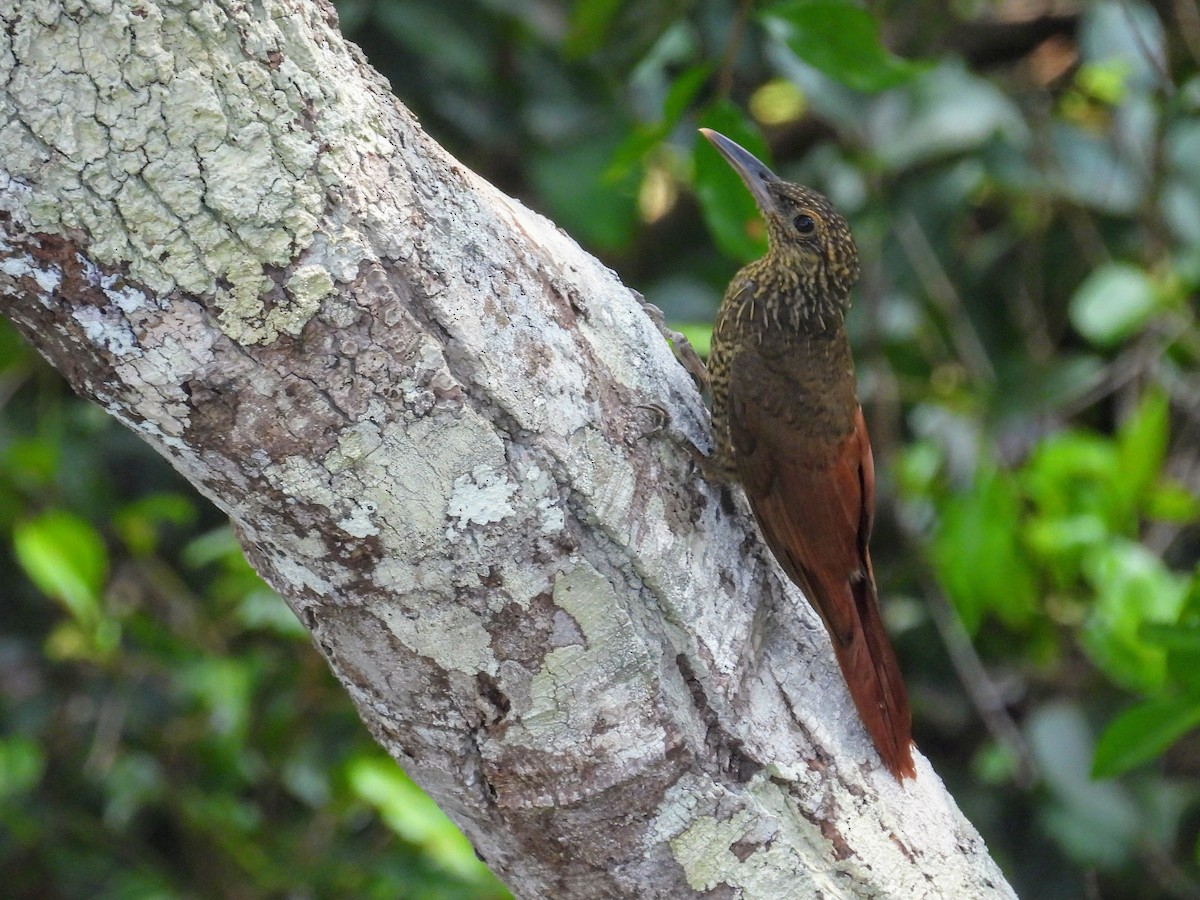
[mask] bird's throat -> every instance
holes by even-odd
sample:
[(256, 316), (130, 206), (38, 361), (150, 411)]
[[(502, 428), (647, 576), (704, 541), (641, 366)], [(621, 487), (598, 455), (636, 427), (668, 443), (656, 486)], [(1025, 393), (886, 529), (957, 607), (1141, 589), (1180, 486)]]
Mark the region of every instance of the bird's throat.
[(730, 295), (738, 307), (729, 311), (732, 320), (760, 338), (769, 335), (782, 342), (805, 336), (827, 335), (834, 338), (844, 333), (844, 317), (849, 298), (835, 295), (812, 274), (813, 269), (795, 265), (783, 265), (771, 253), (740, 270), (734, 283), (745, 283), (749, 289)]

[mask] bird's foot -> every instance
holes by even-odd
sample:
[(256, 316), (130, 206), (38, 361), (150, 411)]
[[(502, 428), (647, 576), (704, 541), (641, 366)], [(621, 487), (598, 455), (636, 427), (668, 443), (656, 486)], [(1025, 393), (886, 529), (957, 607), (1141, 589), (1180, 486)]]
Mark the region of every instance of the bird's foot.
[(705, 479), (716, 484), (724, 484), (734, 479), (723, 469), (714, 456), (707, 454), (696, 445), (689, 435), (673, 425), (670, 414), (665, 408), (657, 404), (641, 404), (637, 407), (648, 414), (652, 420), (652, 426), (641, 434), (645, 438), (661, 433), (684, 448)]
[(701, 392), (708, 390), (709, 384), (706, 366), (686, 336), (668, 326), (663, 312), (655, 305), (646, 301), (642, 294), (634, 292), (645, 311), (660, 333), (669, 343), (676, 358), (684, 367), (692, 377)]

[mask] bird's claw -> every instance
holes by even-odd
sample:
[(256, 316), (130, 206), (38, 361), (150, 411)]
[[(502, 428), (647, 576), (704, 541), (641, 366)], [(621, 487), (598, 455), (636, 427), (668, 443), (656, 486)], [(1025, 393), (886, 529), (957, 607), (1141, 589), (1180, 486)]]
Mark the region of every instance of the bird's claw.
[(653, 423), (649, 429), (642, 432), (641, 437), (645, 438), (664, 433), (669, 439), (683, 447), (704, 478), (714, 483), (724, 483), (730, 479), (720, 471), (714, 459), (699, 448), (689, 436), (677, 427), (673, 427), (670, 413), (666, 408), (656, 403), (637, 404), (637, 409), (645, 411), (652, 417)]
[(652, 420), (652, 424), (649, 429), (643, 432), (642, 437), (650, 437), (665, 430), (670, 422), (671, 418), (669, 413), (666, 408), (656, 403), (645, 403), (638, 404), (637, 408), (648, 413)]
[(676, 358), (691, 376), (700, 391), (706, 391), (709, 387), (707, 368), (686, 336), (668, 326), (664, 314), (661, 309), (646, 300), (641, 294), (634, 292), (645, 311), (660, 333), (669, 343)]

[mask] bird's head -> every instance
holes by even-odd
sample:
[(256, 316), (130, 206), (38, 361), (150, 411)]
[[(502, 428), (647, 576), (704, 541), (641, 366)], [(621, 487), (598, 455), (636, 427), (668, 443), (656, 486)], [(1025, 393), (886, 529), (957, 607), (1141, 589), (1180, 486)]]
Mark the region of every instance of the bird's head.
[(842, 309), (849, 305), (849, 293), (859, 274), (857, 250), (846, 221), (823, 195), (809, 188), (781, 179), (753, 155), (735, 142), (713, 130), (702, 127), (701, 132), (715, 147), (743, 180), (757, 203), (766, 223), (769, 247), (766, 263), (787, 281), (794, 281), (796, 289), (811, 302), (821, 305), (831, 303)]

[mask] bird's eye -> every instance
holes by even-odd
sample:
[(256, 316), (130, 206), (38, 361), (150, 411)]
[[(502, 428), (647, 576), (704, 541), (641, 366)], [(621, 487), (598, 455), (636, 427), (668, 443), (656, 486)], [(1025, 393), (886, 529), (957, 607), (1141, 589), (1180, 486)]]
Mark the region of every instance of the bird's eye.
[(816, 228), (816, 224), (814, 220), (810, 215), (805, 214), (801, 214), (796, 216), (793, 223), (798, 232), (803, 235), (808, 235), (813, 233)]

